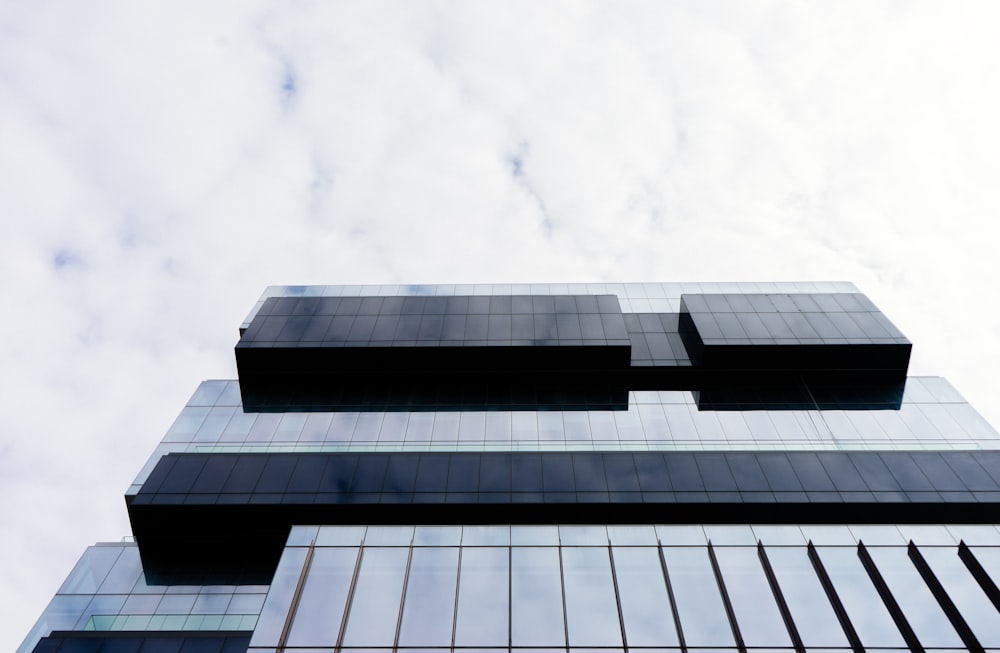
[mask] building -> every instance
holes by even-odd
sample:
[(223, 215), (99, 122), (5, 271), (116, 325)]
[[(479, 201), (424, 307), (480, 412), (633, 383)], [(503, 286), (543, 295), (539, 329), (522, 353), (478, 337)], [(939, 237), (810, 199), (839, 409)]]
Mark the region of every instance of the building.
[(89, 548), (19, 649), (20, 653), (298, 652), (543, 653), (815, 651), (1000, 650), (1000, 437), (944, 379), (906, 377), (911, 343), (850, 283), (638, 284), (271, 287), (241, 326), (236, 352), (240, 381), (206, 381), (199, 387), (125, 495), (135, 540)]

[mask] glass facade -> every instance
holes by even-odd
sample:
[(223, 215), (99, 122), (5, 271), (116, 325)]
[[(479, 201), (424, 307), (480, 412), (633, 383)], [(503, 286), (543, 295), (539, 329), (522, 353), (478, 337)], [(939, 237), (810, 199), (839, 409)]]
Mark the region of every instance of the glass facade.
[(203, 381), (125, 494), (135, 541), (88, 548), (18, 652), (219, 651), (549, 653), (812, 651), (1000, 651), (1000, 519), (1000, 436), (943, 378), (905, 376), (910, 342), (850, 283), (556, 284), (416, 286), (279, 286), (268, 288), (242, 325), (236, 351), (240, 380)]
[(975, 450), (1000, 448), (1000, 436), (944, 379), (937, 377), (913, 377), (906, 379), (899, 410), (786, 410), (700, 411), (690, 390), (630, 391), (626, 410), (546, 411), (502, 410), (484, 411), (379, 411), (372, 405), (363, 410), (276, 413), (243, 411), (238, 381), (204, 381), (187, 404), (129, 490), (137, 491), (160, 458), (167, 453), (353, 452), (442, 451), (612, 451), (829, 450)]
[[(926, 648), (1000, 647), (1000, 620), (996, 607), (975, 580), (975, 562), (998, 558), (1000, 535), (994, 527), (851, 525), (811, 528), (788, 525), (720, 525), (711, 527), (655, 524), (622, 526), (388, 527), (294, 527), (278, 568), (280, 578), (304, 578), (301, 590), (291, 581), (272, 586), (250, 650), (269, 651), (277, 648), (350, 646), (407, 649), (498, 648), (509, 649), (563, 648), (642, 649), (679, 648), (818, 649), (848, 649), (858, 640), (865, 649), (907, 648), (899, 624), (907, 624)], [(938, 581), (950, 589), (945, 600), (937, 599), (930, 588)], [(961, 625), (947, 611), (960, 604)], [(280, 639), (287, 623), (292, 625), (286, 640)]]
[(118, 633), (132, 631), (253, 631), (269, 588), (265, 585), (165, 585), (148, 584), (144, 576), (138, 548), (135, 543), (98, 544), (87, 550), (62, 585), (29, 636), (27, 642), (54, 631), (69, 631)]

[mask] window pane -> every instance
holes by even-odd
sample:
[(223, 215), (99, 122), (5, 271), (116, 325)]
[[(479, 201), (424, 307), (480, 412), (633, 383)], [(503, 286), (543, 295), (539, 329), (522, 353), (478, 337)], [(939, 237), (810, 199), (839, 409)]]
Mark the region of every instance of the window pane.
[[(328, 548), (320, 547), (315, 549), (288, 638), (288, 646), (335, 646), (343, 616), (345, 604), (358, 553), (358, 548)], [(291, 582), (290, 574), (284, 580), (289, 603), (297, 577)], [(269, 595), (268, 604), (272, 601)]]
[(99, 588), (97, 594), (127, 594), (131, 592), (142, 571), (138, 547), (123, 547), (121, 554)]
[(613, 552), (615, 570), (627, 640), (630, 647), (670, 647), (679, 645), (657, 548), (652, 547), (614, 547)]
[(458, 548), (414, 548), (411, 561), (400, 631), (399, 646), (450, 646), (452, 633), (458, 563)]
[(455, 640), (456, 646), (507, 646), (508, 640), (509, 549), (497, 547), (481, 548), (464, 547), (462, 553)]
[(920, 551), (949, 596), (981, 643), (987, 647), (1000, 646), (1000, 622), (997, 611), (958, 555), (958, 547), (921, 547)]
[(818, 547), (817, 551), (854, 628), (865, 647), (903, 647), (905, 643), (889, 614), (863, 566), (854, 547)]
[(95, 593), (122, 552), (122, 548), (116, 547), (89, 547), (81, 558), (59, 590), (58, 594), (91, 594)]
[(597, 646), (622, 646), (622, 638), (608, 549), (603, 547), (564, 547), (562, 551), (566, 600), (566, 611), (570, 645)]
[(735, 646), (735, 642), (705, 547), (664, 547), (664, 552), (686, 642), (690, 646)]
[(976, 559), (992, 579), (1000, 579), (1000, 548), (994, 547), (970, 547)]
[(512, 551), (511, 592), (512, 645), (517, 646), (565, 646), (565, 636), (562, 603), (562, 593), (558, 549), (553, 547), (514, 547)]
[(353, 597), (344, 636), (344, 646), (393, 646), (409, 549), (400, 547), (365, 547)]
[(963, 643), (917, 570), (908, 557), (905, 547), (869, 547), (868, 551), (919, 640), (925, 647), (963, 647)]
[(740, 631), (746, 645), (752, 647), (775, 646), (791, 646), (791, 641), (759, 559), (756, 549), (751, 547), (715, 547), (715, 552)]
[(784, 597), (803, 643), (806, 647), (848, 647), (848, 641), (808, 557), (806, 547), (767, 547), (767, 554)]

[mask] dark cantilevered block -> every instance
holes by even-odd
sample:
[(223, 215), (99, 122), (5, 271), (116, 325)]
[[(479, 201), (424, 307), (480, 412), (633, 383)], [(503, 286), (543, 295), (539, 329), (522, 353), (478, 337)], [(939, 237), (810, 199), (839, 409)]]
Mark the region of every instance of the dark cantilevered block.
[(842, 293), (804, 293), (800, 294), (684, 294), (681, 298), (681, 334), (694, 364), (713, 369), (807, 372), (881, 372), (891, 377), (905, 377), (912, 345), (887, 318), (862, 294)]
[(339, 393), (346, 389), (377, 392), (379, 402), (392, 395), (393, 387), (426, 389), (437, 395), (451, 396), (460, 391), (494, 395), (531, 385), (565, 388), (572, 390), (574, 377), (595, 378), (608, 371), (628, 369), (632, 347), (617, 297), (612, 295), (512, 296), (271, 298), (265, 302), (236, 345), (236, 356), (245, 404), (256, 406), (260, 397), (291, 401), (306, 388), (312, 395)]

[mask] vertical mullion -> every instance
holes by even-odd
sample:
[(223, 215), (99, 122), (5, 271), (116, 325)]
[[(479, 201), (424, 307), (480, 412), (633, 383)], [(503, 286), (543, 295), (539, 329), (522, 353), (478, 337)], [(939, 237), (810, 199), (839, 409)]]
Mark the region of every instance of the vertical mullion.
[(865, 653), (865, 650), (855, 629), (840, 599), (812, 541), (810, 539), (807, 544), (807, 553), (814, 570), (842, 627), (854, 653)]
[(734, 609), (731, 603), (725, 584), (714, 550), (710, 539), (707, 544), (707, 549), (710, 562), (731, 628), (738, 650), (742, 653), (747, 653), (745, 643), (740, 632)]
[(959, 557), (973, 576), (998, 611), (1000, 611), (1000, 590), (975, 556), (971, 548), (966, 545), (963, 540), (959, 542), (958, 553)]
[(403, 610), (404, 610), (409, 577), (411, 566), (414, 547), (413, 546), (413, 538), (412, 535), (408, 551), (408, 555), (399, 607), (397, 617), (397, 621), (394, 638), (393, 651), (398, 650), (398, 643), (401, 627)]
[(688, 653), (687, 647), (683, 632), (675, 597), (669, 575), (662, 547), (662, 543), (658, 537), (657, 544), (657, 550), (659, 557), (663, 579), (665, 583), (675, 626), (677, 632), (679, 645), (682, 653)]
[(278, 640), (276, 649), (277, 653), (282, 653), (285, 649), (290, 631), (297, 611), (301, 596), (311, 565), (315, 549), (315, 537), (311, 541), (304, 560), (302, 569), (291, 599), (289, 608)]
[(507, 603), (508, 615), (508, 650), (510, 650), (512, 646), (512, 623), (513, 619), (512, 610), (512, 569), (513, 565), (512, 556), (513, 544), (508, 544), (508, 599)]
[(564, 625), (564, 647), (568, 653), (569, 653), (568, 617), (566, 603), (566, 596), (563, 566), (562, 546), (561, 539), (558, 548), (559, 567), (560, 575), (560, 581), (562, 604), (562, 610)]
[(757, 553), (767, 580), (791, 639), (794, 647), (798, 653), (805, 653), (805, 648), (795, 624), (792, 616), (772, 568), (761, 540), (758, 540)]
[(908, 556), (961, 638), (966, 647), (973, 653), (985, 653), (984, 649), (969, 626), (924, 558), (914, 542), (910, 540), (907, 548)]
[(864, 567), (890, 614), (900, 631), (908, 647), (915, 653), (924, 653), (924, 649), (920, 643), (916, 635), (890, 590), (884, 579), (864, 545), (859, 539), (857, 550), (858, 555)]
[(453, 611), (453, 618), (451, 638), (450, 648), (454, 652), (457, 627), (457, 614), (459, 602), (459, 596), (461, 579), (462, 555), (464, 547), (459, 545), (458, 558), (456, 573), (456, 578), (455, 597)]
[(336, 650), (339, 651), (342, 647), (348, 620), (352, 605), (363, 557), (365, 547), (363, 539), (361, 544), (358, 548), (358, 554), (353, 572), (349, 590), (347, 596), (336, 643)]
[(612, 580), (618, 613), (624, 650), (627, 652), (629, 648), (625, 626), (624, 619), (616, 573), (614, 557), (611, 543), (609, 539), (608, 544), (608, 551), (610, 563)]

